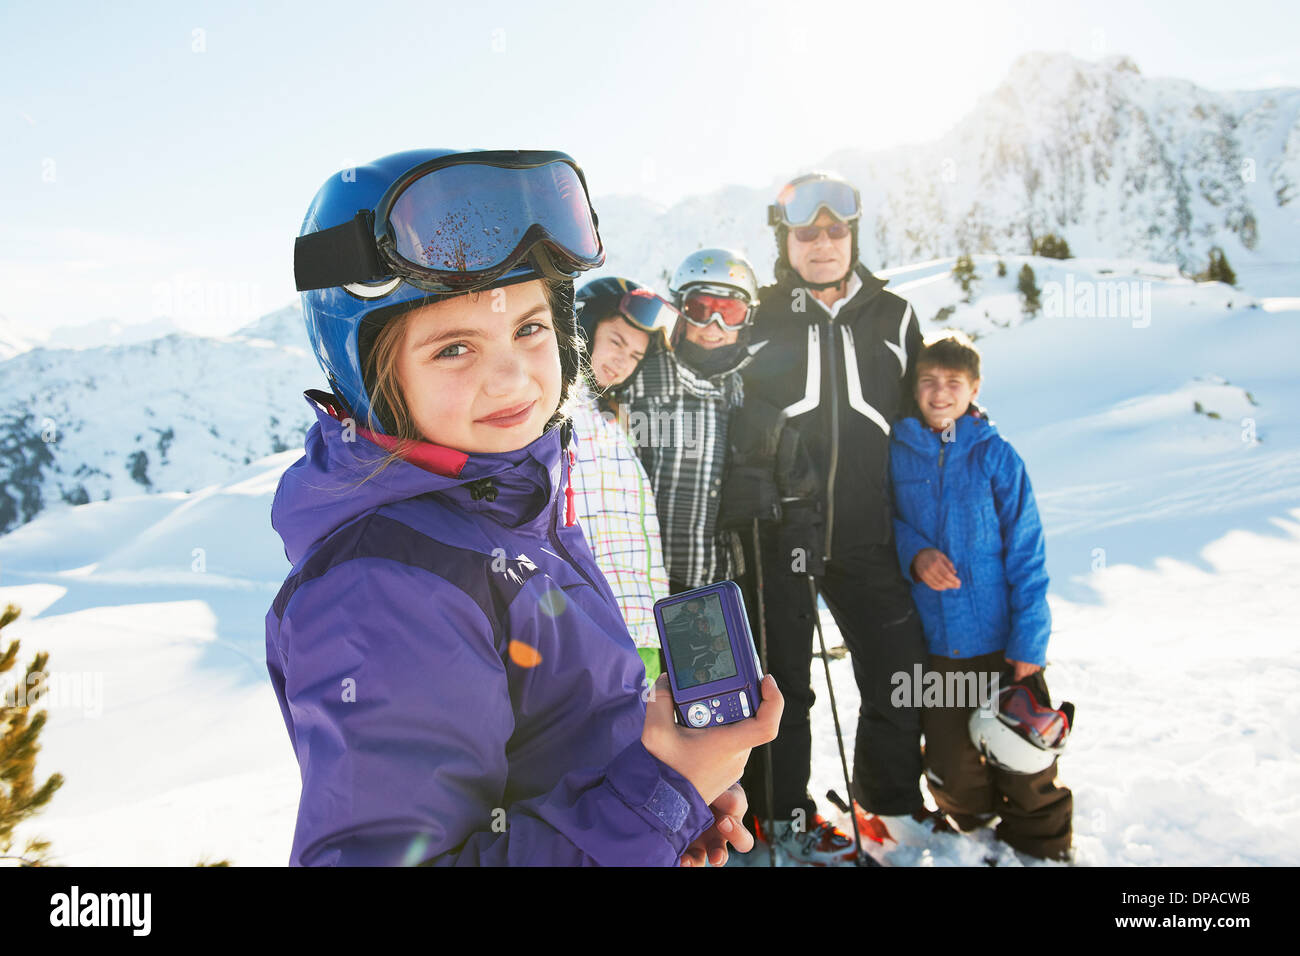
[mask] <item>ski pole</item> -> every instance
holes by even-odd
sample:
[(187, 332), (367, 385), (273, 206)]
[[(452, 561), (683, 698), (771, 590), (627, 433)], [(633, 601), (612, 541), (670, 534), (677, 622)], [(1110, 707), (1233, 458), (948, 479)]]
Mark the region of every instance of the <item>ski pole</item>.
[(808, 578), (812, 602), (812, 611), (822, 657), (839, 752), (849, 805), (849, 823), (853, 832), (855, 847), (855, 865), (862, 866), (863, 852), (855, 814), (852, 807), (853, 795), (841, 729), (829, 667), (829, 661), (818, 609), (818, 591), (815, 578), (810, 574)]
[[(753, 544), (759, 630), (759, 641), (760, 663), (765, 677), (768, 672), (766, 631), (761, 562), (761, 550), (759, 518), (753, 518)], [(769, 864), (774, 868), (776, 864), (774, 824), (773, 814), (774, 792), (770, 744), (765, 744), (762, 752), (765, 796), (767, 812), (766, 820), (767, 824), (766, 834), (769, 852)]]

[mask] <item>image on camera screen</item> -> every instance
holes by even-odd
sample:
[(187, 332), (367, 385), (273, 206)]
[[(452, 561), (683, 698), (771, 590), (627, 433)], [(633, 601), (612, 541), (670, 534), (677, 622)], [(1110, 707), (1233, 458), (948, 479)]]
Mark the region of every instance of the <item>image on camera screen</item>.
[(682, 689), (737, 675), (737, 669), (727, 632), (720, 598), (715, 594), (687, 600), (664, 608), (663, 615), (665, 634), (678, 688)]

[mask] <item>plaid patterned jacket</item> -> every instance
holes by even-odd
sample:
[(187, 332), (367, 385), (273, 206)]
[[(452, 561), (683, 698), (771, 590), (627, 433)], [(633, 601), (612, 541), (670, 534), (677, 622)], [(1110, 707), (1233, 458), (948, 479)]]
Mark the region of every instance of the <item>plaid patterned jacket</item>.
[(727, 455), (727, 433), (730, 413), (743, 402), (743, 386), (740, 371), (753, 356), (748, 355), (730, 371), (705, 379), (664, 349), (648, 354), (635, 373), (617, 394), (625, 404), (618, 414), (643, 463), (656, 496), (666, 569), (670, 578), (692, 588), (724, 580), (743, 571), (737, 535), (716, 529)]
[(664, 564), (654, 496), (642, 464), (619, 424), (601, 415), (595, 395), (584, 385), (569, 408), (573, 422), (576, 463), (571, 475), (576, 514), (593, 555), (614, 593), (633, 641), (638, 648), (659, 648), (659, 640), (653, 614), (653, 602), (669, 595), (668, 577)]

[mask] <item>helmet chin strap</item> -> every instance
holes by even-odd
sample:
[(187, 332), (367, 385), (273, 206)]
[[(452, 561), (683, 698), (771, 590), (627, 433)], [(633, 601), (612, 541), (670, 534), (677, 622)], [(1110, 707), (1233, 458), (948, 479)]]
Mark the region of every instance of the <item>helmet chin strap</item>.
[(852, 274), (854, 264), (850, 263), (845, 273), (840, 279), (832, 281), (816, 283), (804, 280), (804, 286), (809, 289), (815, 291), (821, 291), (837, 287), (846, 282)]

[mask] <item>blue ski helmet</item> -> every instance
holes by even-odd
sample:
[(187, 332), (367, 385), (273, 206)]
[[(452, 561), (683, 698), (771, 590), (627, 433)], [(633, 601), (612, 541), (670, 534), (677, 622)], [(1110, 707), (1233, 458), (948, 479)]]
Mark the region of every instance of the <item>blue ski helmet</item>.
[(564, 153), (532, 151), (462, 151), (447, 149), (416, 149), (393, 154), (333, 175), (318, 191), (305, 216), (295, 248), (295, 272), (310, 343), (333, 391), (358, 421), (386, 434), (364, 382), (364, 360), (376, 333), (390, 320), (407, 311), (462, 294), (540, 278), (559, 289), (566, 314), (553, 316), (576, 338), (572, 279), (603, 262), (604, 253), (580, 168)]

